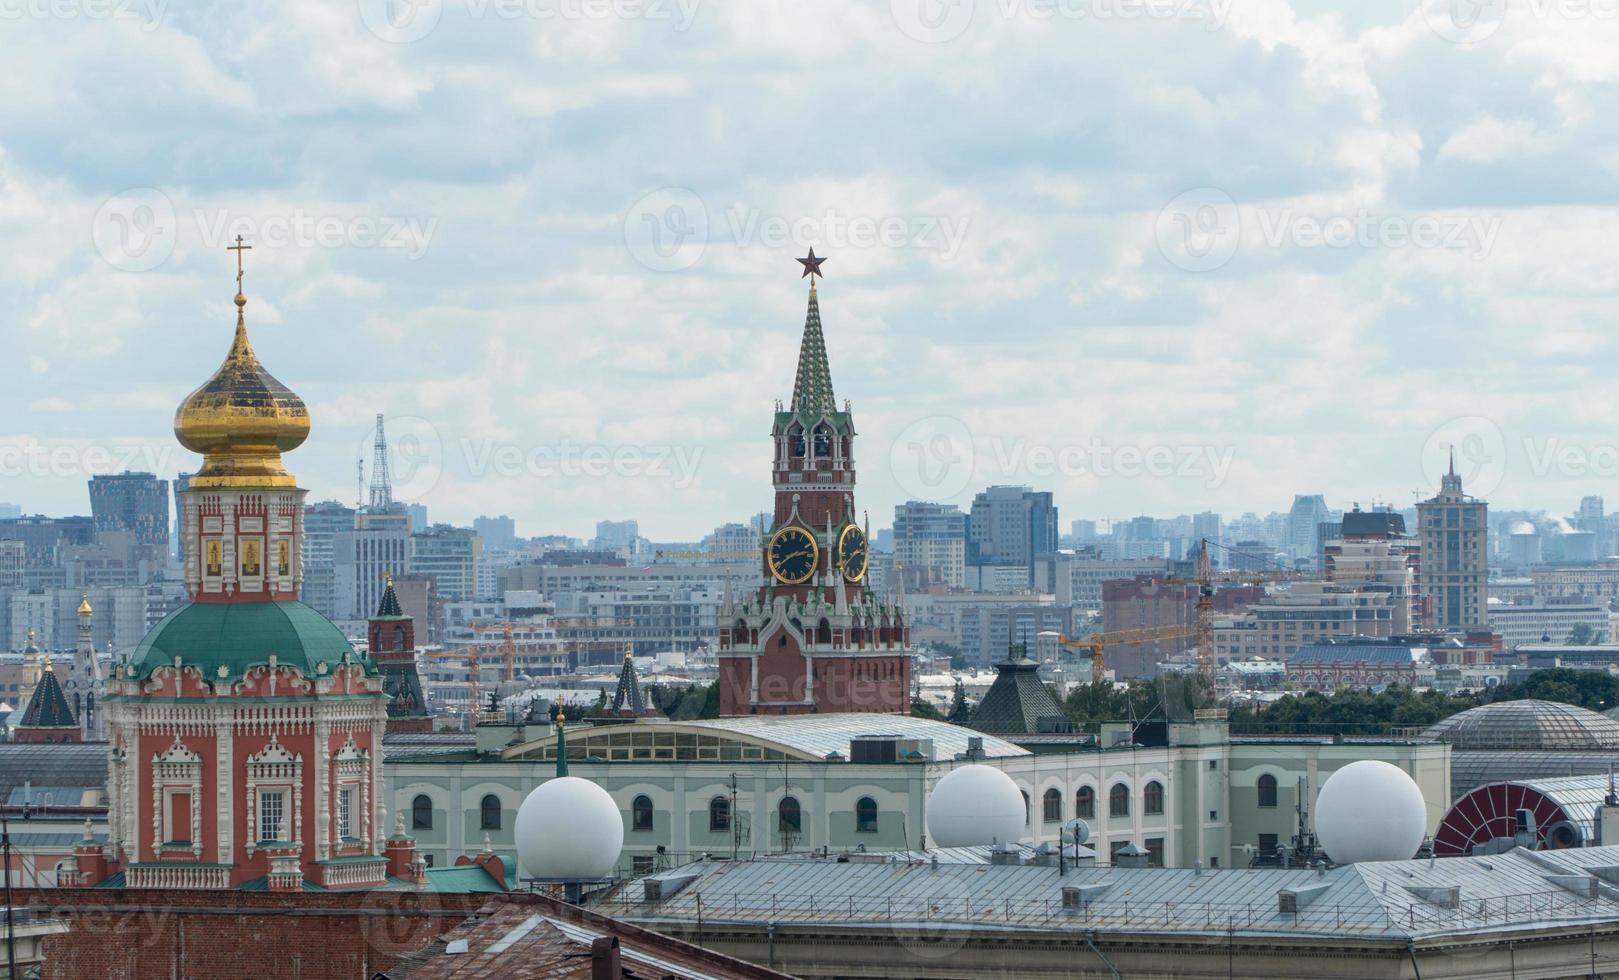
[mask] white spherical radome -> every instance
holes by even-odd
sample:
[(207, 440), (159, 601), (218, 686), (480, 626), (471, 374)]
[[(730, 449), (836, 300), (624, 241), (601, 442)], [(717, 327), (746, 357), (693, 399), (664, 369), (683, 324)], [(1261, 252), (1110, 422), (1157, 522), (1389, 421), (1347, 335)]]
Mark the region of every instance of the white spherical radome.
[(985, 765), (972, 764), (955, 769), (940, 779), (928, 796), (926, 822), (932, 845), (938, 847), (957, 847), (1018, 842), (1025, 834), (1026, 813), (1024, 798), (1016, 783), (1000, 769)]
[(1406, 772), (1384, 761), (1358, 760), (1334, 772), (1322, 786), (1315, 804), (1315, 830), (1321, 846), (1335, 864), (1412, 859), (1422, 842), (1427, 824), (1426, 805), (1420, 789)]
[(611, 875), (622, 852), (624, 836), (623, 818), (611, 795), (595, 783), (583, 778), (564, 776), (547, 781), (528, 794), (517, 811), (514, 830), (520, 872), (523, 877), (553, 880), (593, 880)]

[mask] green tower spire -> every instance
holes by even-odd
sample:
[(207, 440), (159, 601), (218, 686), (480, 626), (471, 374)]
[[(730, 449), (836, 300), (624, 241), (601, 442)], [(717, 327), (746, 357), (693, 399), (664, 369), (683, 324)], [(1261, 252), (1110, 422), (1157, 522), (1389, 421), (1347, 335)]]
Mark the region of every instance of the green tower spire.
[(565, 729), (565, 713), (560, 709), (556, 717), (557, 739), (557, 748), (556, 777), (564, 777), (568, 775), (568, 768)]
[(812, 278), (793, 394), (789, 408), (792, 413), (803, 418), (813, 419), (830, 415), (837, 410), (820, 318), (815, 280)]

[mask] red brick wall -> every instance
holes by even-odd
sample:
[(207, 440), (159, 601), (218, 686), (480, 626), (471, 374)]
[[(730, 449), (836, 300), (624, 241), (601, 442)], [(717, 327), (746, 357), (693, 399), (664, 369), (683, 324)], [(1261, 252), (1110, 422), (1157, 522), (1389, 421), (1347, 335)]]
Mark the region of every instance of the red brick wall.
[(366, 980), (456, 926), (489, 896), (385, 891), (332, 894), (292, 894), (131, 890), (51, 890), (18, 893), (18, 902), (69, 922), (69, 932), (45, 939), (44, 980), (77, 980), (90, 977), (112, 980), (170, 980), (177, 977), (205, 980), (262, 976), (323, 980)]

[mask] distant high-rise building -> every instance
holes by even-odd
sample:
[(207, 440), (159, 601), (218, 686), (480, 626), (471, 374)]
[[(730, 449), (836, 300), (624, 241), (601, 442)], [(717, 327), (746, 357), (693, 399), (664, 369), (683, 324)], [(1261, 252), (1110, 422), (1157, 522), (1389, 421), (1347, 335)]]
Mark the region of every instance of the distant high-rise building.
[(1598, 495), (1588, 495), (1581, 499), (1579, 510), (1573, 524), (1581, 531), (1592, 535), (1593, 549), (1597, 558), (1605, 557), (1613, 553), (1613, 538), (1610, 532), (1605, 513), (1604, 498)]
[(512, 518), (504, 515), (496, 517), (480, 516), (473, 521), (473, 529), (482, 541), (486, 549), (500, 551), (514, 549), (516, 542), (515, 524)]
[(412, 539), (411, 518), (408, 512), (397, 507), (379, 514), (364, 509), (355, 516), (354, 526), (333, 536), (334, 589), (337, 620), (358, 621), (366, 619), (380, 604), (385, 587), (385, 575), (399, 573), (409, 568)]
[(1296, 495), (1287, 518), (1287, 533), (1286, 550), (1290, 559), (1296, 560), (1301, 559), (1314, 560), (1318, 552), (1318, 526), (1329, 521), (1329, 511), (1321, 494), (1308, 495)]
[(478, 599), (478, 567), (482, 551), (481, 539), (472, 530), (438, 523), (424, 532), (413, 535), (410, 565), (411, 574), (432, 576), (436, 583), (436, 593), (448, 602)]
[(893, 529), (895, 562), (908, 569), (940, 569), (938, 578), (952, 589), (962, 588), (964, 584), (968, 517), (956, 505), (912, 501), (896, 506)]
[(1093, 520), (1076, 520), (1071, 523), (1071, 536), (1075, 545), (1079, 546), (1094, 543), (1099, 535), (1097, 522)]
[(413, 533), (421, 533), (429, 527), (428, 512), (426, 506), (420, 503), (402, 504), (405, 512), (410, 517), (410, 528)]
[(10, 519), (20, 517), (22, 513), (20, 505), (8, 503), (0, 503), (0, 520)]
[(1034, 579), (1034, 559), (1040, 554), (1056, 550), (1058, 546), (1058, 513), (1051, 492), (1034, 490), (1024, 486), (994, 486), (978, 494), (974, 499), (969, 522), (966, 564), (981, 566), (1021, 566), (1027, 570), (1030, 584)]
[(1486, 603), (1487, 561), (1487, 503), (1466, 494), (1452, 458), (1450, 469), (1443, 477), (1438, 495), (1417, 505), (1421, 546), (1421, 563), (1418, 583), (1419, 591), (1428, 598), (1433, 626), (1450, 629), (1482, 629), (1488, 626)]
[(335, 539), (339, 534), (353, 532), (357, 511), (337, 501), (321, 501), (305, 506), (304, 531), (301, 542), (303, 576), (300, 599), (326, 617), (337, 618), (338, 602), (336, 582)]
[(89, 493), (93, 518), (97, 531), (127, 531), (133, 534), (136, 543), (167, 548), (169, 544), (169, 484), (150, 473), (125, 472), (114, 474), (93, 476), (89, 482)]
[(638, 522), (632, 519), (616, 521), (611, 520), (597, 521), (595, 537), (591, 546), (600, 550), (619, 551), (633, 548), (639, 536)]
[(1202, 512), (1191, 516), (1191, 535), (1195, 542), (1206, 540), (1212, 545), (1218, 546), (1223, 544), (1221, 515), (1214, 512)]

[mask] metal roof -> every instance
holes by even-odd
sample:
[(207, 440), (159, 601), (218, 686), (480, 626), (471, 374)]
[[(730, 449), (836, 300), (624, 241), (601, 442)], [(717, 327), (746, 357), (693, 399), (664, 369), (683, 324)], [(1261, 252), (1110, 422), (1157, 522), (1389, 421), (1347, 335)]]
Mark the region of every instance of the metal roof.
[(834, 713), (828, 714), (741, 717), (692, 720), (678, 723), (732, 733), (746, 738), (773, 743), (808, 757), (823, 759), (834, 751), (849, 755), (851, 739), (862, 736), (894, 736), (907, 739), (931, 739), (933, 744), (932, 761), (950, 760), (967, 751), (969, 738), (981, 738), (986, 758), (1029, 755), (1029, 751), (1001, 738), (949, 723), (911, 716), (865, 713)]
[[(624, 888), (597, 910), (646, 924), (703, 917), (705, 922), (745, 921), (810, 922), (832, 926), (927, 922), (932, 929), (996, 927), (1071, 932), (1139, 932), (1228, 935), (1308, 935), (1402, 941), (1514, 929), (1581, 925), (1619, 918), (1619, 891), (1590, 876), (1595, 868), (1610, 876), (1619, 860), (1619, 846), (1550, 852), (1512, 851), (1494, 856), (1358, 864), (1329, 869), (1227, 869), (1078, 868), (1061, 875), (1055, 867), (915, 863), (850, 863), (769, 860), (699, 863), (697, 880), (671, 897), (648, 903), (639, 887)], [(1077, 908), (1063, 908), (1063, 889), (1079, 888)], [(1282, 912), (1281, 892), (1292, 892), (1297, 911)]]
[(1593, 774), (1606, 774), (1611, 766), (1619, 768), (1619, 751), (1563, 751), (1551, 752), (1492, 750), (1488, 751), (1453, 751), (1451, 755), (1451, 797), (1453, 801), (1471, 790), (1490, 783), (1550, 780)]
[(1421, 655), (1410, 647), (1383, 645), (1322, 643), (1302, 647), (1288, 659), (1288, 665), (1325, 664), (1374, 664), (1407, 667), (1412, 666)]
[(1533, 699), (1524, 699), (1487, 704), (1458, 713), (1429, 726), (1423, 733), (1423, 737), (1449, 743), (1457, 750), (1506, 749), (1550, 751), (1567, 750), (1619, 750), (1619, 721), (1574, 705)]
[(0, 743), (0, 792), (9, 798), (13, 789), (25, 785), (58, 787), (75, 786), (102, 788), (106, 782), (108, 747), (106, 743)]

